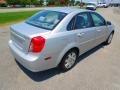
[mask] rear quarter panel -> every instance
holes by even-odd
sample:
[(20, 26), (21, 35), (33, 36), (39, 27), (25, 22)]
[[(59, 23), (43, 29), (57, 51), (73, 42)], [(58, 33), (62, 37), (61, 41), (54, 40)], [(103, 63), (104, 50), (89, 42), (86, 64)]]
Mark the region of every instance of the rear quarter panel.
[(60, 62), (66, 52), (70, 50), (71, 48), (79, 46), (76, 44), (76, 38), (73, 32), (65, 31), (66, 32), (61, 32), (53, 34), (52, 34), (46, 42), (45, 51), (44, 50), (45, 54), (44, 53), (45, 57), (51, 56), (53, 58), (50, 60), (53, 60), (49, 62), (49, 64), (52, 68), (52, 66), (56, 67)]

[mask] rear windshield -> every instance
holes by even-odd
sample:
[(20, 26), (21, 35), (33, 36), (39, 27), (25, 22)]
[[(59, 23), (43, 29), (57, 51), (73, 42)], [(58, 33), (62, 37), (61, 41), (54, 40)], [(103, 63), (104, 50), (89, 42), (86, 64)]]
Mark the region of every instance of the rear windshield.
[(56, 25), (60, 23), (60, 21), (68, 14), (65, 13), (53, 11), (45, 10), (44, 11), (40, 11), (42, 12), (36, 14), (27, 20), (26, 23), (30, 24), (34, 26), (49, 30), (53, 30), (56, 26)]

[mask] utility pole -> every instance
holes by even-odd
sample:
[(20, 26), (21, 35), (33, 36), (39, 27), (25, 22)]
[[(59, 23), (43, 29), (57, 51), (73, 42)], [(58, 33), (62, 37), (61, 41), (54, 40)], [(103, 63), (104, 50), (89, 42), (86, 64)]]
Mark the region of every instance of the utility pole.
[(80, 8), (82, 8), (82, 0), (80, 2)]

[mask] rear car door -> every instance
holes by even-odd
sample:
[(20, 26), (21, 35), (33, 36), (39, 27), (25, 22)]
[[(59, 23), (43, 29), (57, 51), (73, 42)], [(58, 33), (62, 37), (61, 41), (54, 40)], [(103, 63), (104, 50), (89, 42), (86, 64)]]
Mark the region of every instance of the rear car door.
[(106, 25), (106, 22), (104, 18), (98, 14), (94, 12), (91, 13), (91, 14), (94, 25), (94, 27), (96, 30), (95, 29), (96, 35), (96, 45), (97, 45), (105, 41), (106, 40), (106, 36), (107, 30), (108, 29)]
[[(95, 45), (94, 41), (95, 43), (95, 35), (96, 37), (95, 32), (95, 28), (94, 30), (93, 25), (89, 12), (83, 12), (81, 13), (80, 13), (73, 18), (74, 23), (70, 23), (72, 24), (67, 26), (70, 26), (68, 27), (73, 26), (73, 29), (72, 27), (74, 34), (75, 32), (76, 41), (79, 47), (81, 54), (90, 49), (94, 47)], [(70, 29), (72, 28), (67, 28)]]

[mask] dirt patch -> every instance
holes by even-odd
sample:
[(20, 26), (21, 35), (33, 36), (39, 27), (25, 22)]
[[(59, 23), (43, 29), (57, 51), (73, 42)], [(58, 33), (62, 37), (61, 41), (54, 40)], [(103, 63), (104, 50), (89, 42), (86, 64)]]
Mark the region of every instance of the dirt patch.
[(114, 13), (119, 14), (120, 14), (120, 7), (115, 8), (113, 9)]

